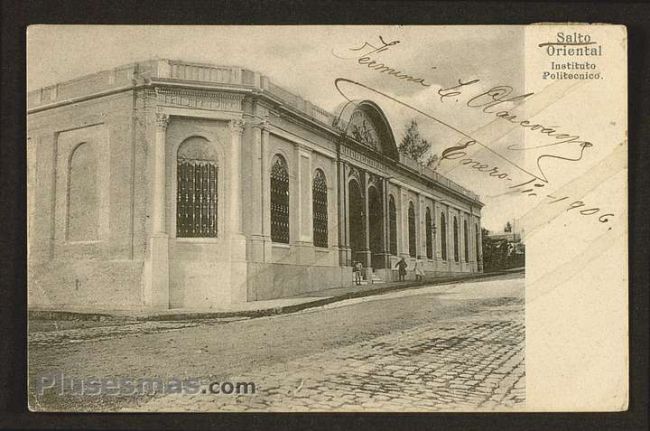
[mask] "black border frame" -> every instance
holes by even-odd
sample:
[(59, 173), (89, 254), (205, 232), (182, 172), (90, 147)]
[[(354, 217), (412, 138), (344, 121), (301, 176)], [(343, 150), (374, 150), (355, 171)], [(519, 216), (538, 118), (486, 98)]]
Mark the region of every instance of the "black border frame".
[[(615, 2), (500, 2), (350, 1), (324, 0), (320, 1), (258, 0), (227, 1), (151, 0), (132, 1), (74, 0), (9, 2), (1, 1), (1, 39), (0, 146), (0, 199), (1, 205), (0, 231), (0, 429), (7, 429), (319, 429), (338, 430), (351, 428), (396, 429), (514, 429), (625, 430), (648, 429), (648, 295), (650, 259), (646, 245), (650, 242), (650, 228), (645, 218), (648, 212), (648, 149), (650, 121), (648, 90), (650, 79), (647, 60), (650, 38), (650, 7), (647, 3)], [(601, 22), (625, 24), (628, 30), (629, 204), (630, 403), (628, 411), (616, 413), (496, 413), (358, 414), (264, 414), (64, 414), (28, 412), (26, 389), (26, 281), (25, 118), (25, 28), (32, 24), (499, 24), (526, 24), (535, 22)]]

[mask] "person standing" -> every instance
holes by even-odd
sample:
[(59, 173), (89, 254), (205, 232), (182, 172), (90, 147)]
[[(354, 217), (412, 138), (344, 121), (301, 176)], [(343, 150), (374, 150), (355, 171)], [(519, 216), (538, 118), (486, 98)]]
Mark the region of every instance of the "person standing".
[(356, 285), (361, 285), (362, 276), (363, 264), (359, 261), (357, 261), (354, 266), (355, 282)]
[(423, 268), (423, 264), (420, 257), (419, 256), (416, 260), (414, 269), (415, 273), (416, 281), (422, 281), (423, 279), (424, 273)]
[(403, 257), (402, 257), (400, 261), (397, 262), (396, 266), (398, 269), (399, 281), (404, 281), (406, 276), (407, 270), (408, 265)]

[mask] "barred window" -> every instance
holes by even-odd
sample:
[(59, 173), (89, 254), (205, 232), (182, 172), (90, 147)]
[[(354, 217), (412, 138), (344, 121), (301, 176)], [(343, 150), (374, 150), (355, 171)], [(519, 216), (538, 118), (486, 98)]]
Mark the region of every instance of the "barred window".
[(444, 213), (441, 213), (440, 224), (441, 246), (441, 256), (443, 260), (447, 260), (447, 226), (446, 219)]
[(271, 238), (273, 242), (285, 243), (289, 244), (289, 175), (286, 161), (282, 156), (276, 155), (272, 164), (271, 173)]
[(426, 240), (426, 254), (428, 259), (432, 259), (433, 255), (432, 234), (432, 224), (431, 213), (430, 208), (427, 207), (426, 211), (425, 222), (426, 234), (425, 232)]
[(464, 246), (464, 259), (467, 263), (469, 260), (469, 250), (468, 229), (467, 222), (465, 219), (463, 222)]
[(408, 220), (409, 242), (409, 254), (412, 258), (416, 256), (416, 237), (415, 214), (414, 207), (412, 202), (410, 202), (408, 212)]
[(317, 169), (313, 181), (312, 191), (313, 207), (313, 242), (316, 247), (328, 247), (328, 204), (327, 185), (325, 176), (322, 170)]
[(396, 210), (395, 201), (392, 194), (389, 199), (389, 224), (390, 246), (390, 253), (393, 255), (397, 255), (397, 225)]
[(459, 253), (458, 246), (459, 248), (458, 237), (458, 226), (457, 219), (454, 215), (453, 224), (453, 237), (454, 257), (454, 261), (458, 262), (459, 260)]
[(193, 137), (185, 141), (179, 148), (177, 156), (177, 212), (176, 233), (177, 237), (217, 237), (218, 191), (218, 169), (215, 152), (208, 141), (203, 138)]

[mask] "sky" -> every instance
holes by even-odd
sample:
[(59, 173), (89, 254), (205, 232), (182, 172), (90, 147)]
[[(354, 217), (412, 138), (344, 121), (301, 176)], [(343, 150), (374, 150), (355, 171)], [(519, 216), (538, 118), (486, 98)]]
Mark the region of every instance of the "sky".
[[(515, 26), (484, 27), (376, 26), (92, 26), (38, 25), (29, 27), (27, 37), (27, 86), (32, 90), (121, 65), (149, 59), (161, 58), (244, 67), (265, 74), (275, 83), (331, 112), (345, 100), (334, 87), (335, 78), (345, 78), (360, 82), (445, 121), (461, 131), (473, 132), (488, 124), (493, 118), (457, 103), (440, 101), (438, 90), (456, 85), (459, 79), (465, 82), (478, 78), (477, 88), (487, 89), (497, 85), (509, 85), (524, 91), (523, 28)], [(489, 183), (484, 176), (457, 164), (448, 163), (439, 167), (439, 172), (478, 194), (486, 205), (483, 210), (483, 225), (493, 231), (500, 231), (507, 221), (517, 217), (520, 208), (501, 192), (499, 182)], [(461, 136), (444, 126), (376, 93), (349, 86), (345, 89), (356, 97), (373, 99), (385, 111), (398, 143), (410, 119), (418, 121), (422, 135), (432, 143), (432, 152), (437, 153), (457, 143)], [(380, 37), (387, 43), (400, 41), (372, 58), (411, 75), (421, 77), (428, 86), (396, 79), (358, 63), (358, 50), (366, 43), (380, 47)], [(507, 141), (519, 139), (516, 132), (503, 137)]]

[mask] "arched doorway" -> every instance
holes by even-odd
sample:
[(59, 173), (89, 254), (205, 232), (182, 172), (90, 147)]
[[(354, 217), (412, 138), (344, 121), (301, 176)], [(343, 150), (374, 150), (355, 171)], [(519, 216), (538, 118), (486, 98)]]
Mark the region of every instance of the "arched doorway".
[(384, 252), (383, 225), (383, 204), (380, 193), (374, 185), (368, 188), (368, 195), (369, 215), (368, 213), (369, 222), (370, 250), (372, 254), (372, 265), (374, 269), (384, 268), (385, 264)]
[(365, 248), (365, 239), (364, 212), (365, 206), (359, 183), (355, 179), (349, 182), (349, 220), (350, 244), (353, 261), (361, 261), (365, 266), (367, 264), (362, 253)]

